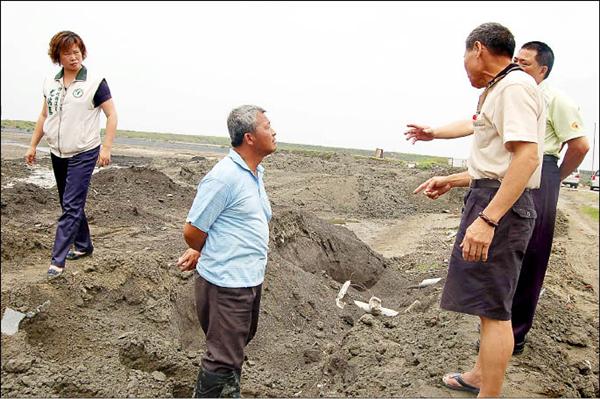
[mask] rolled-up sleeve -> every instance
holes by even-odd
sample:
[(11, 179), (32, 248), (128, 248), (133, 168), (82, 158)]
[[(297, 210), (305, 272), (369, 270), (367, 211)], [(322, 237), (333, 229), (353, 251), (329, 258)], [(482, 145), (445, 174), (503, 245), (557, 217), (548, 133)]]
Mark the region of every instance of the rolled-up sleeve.
[(229, 187), (224, 183), (217, 179), (211, 178), (206, 178), (199, 184), (196, 195), (191, 208), (185, 221), (208, 234), (211, 227), (215, 221), (227, 206), (229, 198)]

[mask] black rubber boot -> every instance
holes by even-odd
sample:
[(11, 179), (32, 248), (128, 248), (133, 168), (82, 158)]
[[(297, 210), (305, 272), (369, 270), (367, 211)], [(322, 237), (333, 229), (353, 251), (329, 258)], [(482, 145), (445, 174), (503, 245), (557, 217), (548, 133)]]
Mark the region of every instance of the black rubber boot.
[(224, 379), (223, 388), (221, 394), (222, 398), (241, 398), (240, 385), (240, 379), (241, 375), (238, 371), (234, 371), (230, 373)]
[(237, 373), (233, 372), (223, 373), (218, 373), (210, 372), (201, 368), (198, 375), (194, 393), (194, 398), (240, 398), (240, 381)]

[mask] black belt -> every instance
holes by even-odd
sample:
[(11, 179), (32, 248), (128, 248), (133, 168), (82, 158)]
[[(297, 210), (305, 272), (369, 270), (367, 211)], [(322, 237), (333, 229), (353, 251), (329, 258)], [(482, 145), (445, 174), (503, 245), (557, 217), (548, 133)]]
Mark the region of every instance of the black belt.
[[(491, 179), (472, 179), (470, 184), (470, 188), (489, 188), (496, 189), (500, 187), (501, 183), (499, 180)], [(529, 188), (525, 188), (524, 192), (527, 192), (531, 190)]]
[(547, 154), (546, 153), (543, 157), (543, 160), (546, 161), (558, 162), (559, 158), (559, 157), (553, 155)]
[(492, 179), (472, 179), (470, 185), (471, 188), (499, 188), (501, 184), (502, 183), (498, 180)]

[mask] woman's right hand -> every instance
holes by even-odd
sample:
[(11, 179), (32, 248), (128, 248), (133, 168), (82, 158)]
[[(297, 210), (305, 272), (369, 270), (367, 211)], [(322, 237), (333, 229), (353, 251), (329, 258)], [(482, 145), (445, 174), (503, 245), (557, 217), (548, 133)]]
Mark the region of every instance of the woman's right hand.
[(24, 157), (25, 158), (25, 162), (29, 165), (33, 165), (35, 163), (36, 159), (36, 148), (34, 147), (30, 147), (27, 151)]

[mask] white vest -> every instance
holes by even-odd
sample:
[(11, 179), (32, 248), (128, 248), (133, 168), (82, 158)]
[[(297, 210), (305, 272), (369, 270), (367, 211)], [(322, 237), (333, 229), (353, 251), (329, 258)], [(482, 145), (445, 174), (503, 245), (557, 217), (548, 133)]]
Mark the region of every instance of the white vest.
[(58, 157), (67, 158), (92, 149), (101, 144), (99, 119), (100, 115), (100, 107), (94, 107), (93, 98), (103, 78), (89, 76), (86, 68), (82, 66), (75, 79), (67, 89), (63, 84), (63, 69), (54, 77), (45, 78), (43, 90), (47, 105), (47, 116), (43, 128), (44, 133), (51, 152)]

